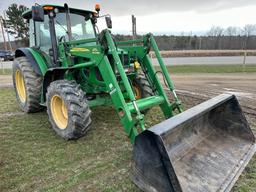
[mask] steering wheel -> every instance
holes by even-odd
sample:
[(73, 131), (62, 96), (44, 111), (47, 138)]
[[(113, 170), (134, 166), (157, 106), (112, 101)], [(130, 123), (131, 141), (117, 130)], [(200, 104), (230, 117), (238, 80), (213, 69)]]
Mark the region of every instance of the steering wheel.
[(76, 34), (77, 33), (72, 33), (72, 40), (76, 40), (80, 38), (80, 35)]
[(58, 42), (65, 42), (66, 41), (66, 37), (64, 36), (62, 36), (58, 38)]

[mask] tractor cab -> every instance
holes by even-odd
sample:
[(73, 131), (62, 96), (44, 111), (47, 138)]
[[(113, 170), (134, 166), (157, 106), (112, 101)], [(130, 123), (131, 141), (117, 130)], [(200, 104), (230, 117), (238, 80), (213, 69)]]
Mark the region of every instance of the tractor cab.
[[(48, 61), (48, 63), (56, 63), (58, 59), (58, 45), (65, 42), (96, 38), (97, 31), (95, 26), (99, 14), (96, 12), (71, 8), (69, 8), (66, 3), (64, 6), (48, 5), (44, 5), (40, 6), (38, 5), (34, 6), (29, 10), (22, 15), (29, 23), (30, 29), (30, 47), (34, 47), (38, 49), (44, 56)], [(85, 45), (96, 45), (96, 42), (92, 42)], [(98, 5), (96, 7), (96, 11), (100, 11)]]

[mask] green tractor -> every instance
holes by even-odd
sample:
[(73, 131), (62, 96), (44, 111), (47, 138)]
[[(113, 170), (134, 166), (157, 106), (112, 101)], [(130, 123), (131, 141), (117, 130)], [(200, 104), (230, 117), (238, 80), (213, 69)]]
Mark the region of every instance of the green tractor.
[[(77, 139), (85, 135), (90, 128), (91, 122), (91, 108), (98, 106), (109, 105), (114, 107), (126, 134), (134, 146), (131, 173), (132, 180), (144, 191), (229, 191), (255, 152), (255, 138), (248, 124), (234, 95), (221, 95), (192, 108), (184, 112), (167, 69), (163, 62), (155, 40), (152, 34), (146, 34), (140, 39), (118, 42), (111, 35), (112, 22), (109, 15), (103, 16), (99, 15), (100, 8), (97, 4), (95, 11), (89, 11), (71, 8), (67, 4), (63, 6), (47, 5), (36, 5), (22, 15), (29, 22), (30, 38), (30, 47), (17, 49), (13, 66), (13, 82), (19, 106), (24, 112), (31, 113), (37, 112), (46, 107), (53, 130), (64, 139)], [(166, 120), (150, 128), (145, 128), (144, 117), (149, 109), (159, 105)], [(156, 71), (152, 64), (149, 54), (150, 50), (154, 52), (160, 66), (161, 71)], [(100, 32), (97, 26), (97, 21), (104, 16), (108, 28)], [(157, 74), (161, 73), (172, 96), (167, 95)]]

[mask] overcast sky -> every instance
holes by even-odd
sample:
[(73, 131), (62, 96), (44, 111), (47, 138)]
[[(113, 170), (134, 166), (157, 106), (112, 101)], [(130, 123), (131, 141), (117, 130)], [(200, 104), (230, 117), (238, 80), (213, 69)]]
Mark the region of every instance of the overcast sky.
[(66, 2), (68, 3), (70, 7), (76, 7), (76, 8), (92, 10), (97, 2), (101, 4), (101, 14), (108, 13), (112, 15), (113, 25), (113, 33), (131, 33), (131, 14), (134, 14), (137, 18), (137, 29), (138, 33), (152, 32), (159, 34), (176, 34), (182, 32), (189, 33), (191, 32), (201, 34), (208, 30), (213, 26), (220, 26), (225, 28), (229, 26), (234, 26), (241, 27), (247, 24), (256, 24), (256, 0), (124, 0), (126, 1), (118, 0), (72, 0), (57, 0), (53, 1), (45, 0), (4, 0), (0, 0), (0, 12), (6, 9), (12, 3), (22, 4), (31, 7), (34, 3), (45, 4), (54, 2), (55, 4), (62, 5)]

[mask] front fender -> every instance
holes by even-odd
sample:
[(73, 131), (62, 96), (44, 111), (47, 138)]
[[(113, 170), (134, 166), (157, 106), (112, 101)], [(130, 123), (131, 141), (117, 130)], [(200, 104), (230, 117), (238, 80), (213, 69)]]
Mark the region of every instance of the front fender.
[(55, 81), (56, 80), (64, 79), (64, 76), (67, 70), (71, 69), (69, 68), (53, 68), (51, 69), (50, 69), (45, 73), (43, 81), (42, 93), (41, 102), (42, 104), (45, 103), (46, 99), (46, 95), (47, 89), (51, 82)]

